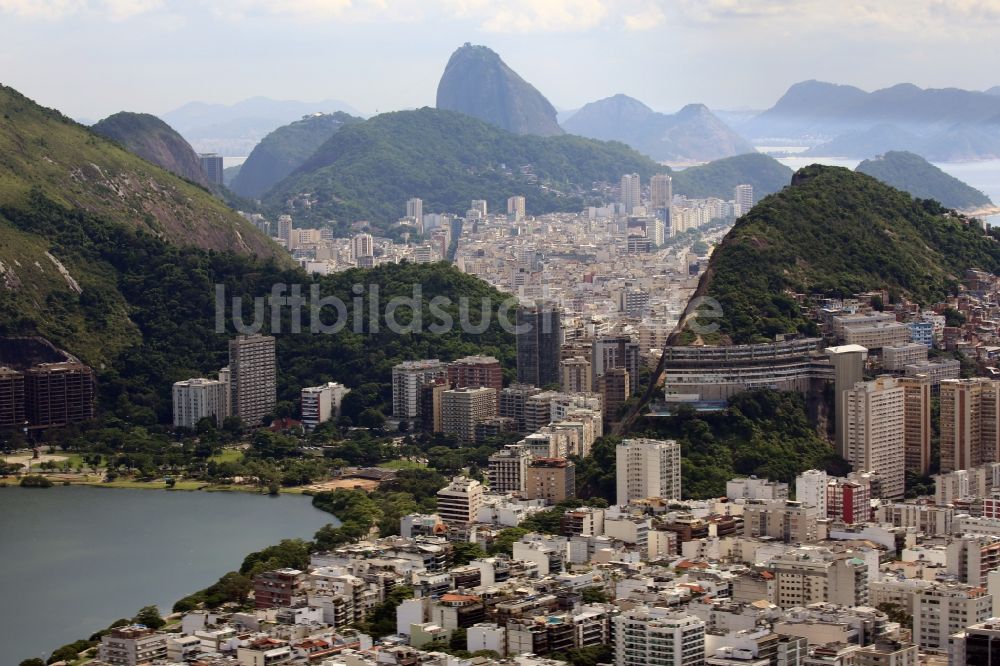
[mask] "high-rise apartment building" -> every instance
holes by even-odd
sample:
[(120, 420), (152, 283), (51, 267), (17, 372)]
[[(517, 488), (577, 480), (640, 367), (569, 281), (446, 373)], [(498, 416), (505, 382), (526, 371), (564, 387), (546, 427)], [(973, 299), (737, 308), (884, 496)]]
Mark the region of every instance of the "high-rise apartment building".
[(513, 196), (507, 199), (507, 213), (509, 217), (516, 221), (522, 220), (525, 216), (525, 197), (521, 196)]
[(287, 248), (292, 249), (293, 245), (293, 218), (289, 215), (282, 215), (278, 217), (277, 229), (278, 231), (277, 238), (284, 243)]
[(846, 458), (855, 471), (877, 472), (881, 480), (881, 498), (903, 498), (905, 487), (905, 390), (894, 377), (882, 376), (873, 381), (859, 382), (845, 393), (844, 407)]
[(453, 526), (467, 525), (474, 522), (480, 508), (483, 504), (483, 490), (481, 484), (476, 480), (461, 476), (453, 478), (452, 482), (437, 493), (437, 514), (446, 525)]
[(541, 499), (553, 504), (575, 497), (575, 464), (564, 457), (554, 458), (536, 458), (531, 461), (527, 470), (527, 479), (525, 485), (525, 498), (530, 500)]
[(24, 426), (26, 421), (25, 404), (25, 382), (23, 374), (10, 368), (0, 366), (0, 429), (13, 428), (20, 428)]
[(997, 420), (1000, 415), (1000, 383), (986, 378), (943, 380), (940, 386), (940, 446), (941, 468), (943, 472), (973, 468), (989, 462), (1000, 461), (1000, 425)]
[(519, 443), (507, 445), (489, 457), (488, 468), (490, 487), (491, 493), (516, 493), (523, 495), (526, 488), (528, 466), (532, 460), (531, 451), (524, 445)]
[(95, 389), (94, 374), (91, 368), (78, 362), (58, 362), (37, 365), (24, 372), (25, 410), (26, 419), (34, 426), (51, 427), (89, 420), (94, 417), (94, 405)]
[(224, 182), (224, 158), (214, 153), (199, 154), (201, 167), (206, 176), (209, 183), (221, 186)]
[(233, 416), (239, 417), (246, 426), (253, 427), (261, 425), (265, 417), (274, 411), (276, 404), (276, 372), (275, 337), (267, 335), (256, 334), (247, 336), (242, 335), (229, 341), (229, 364), (228, 368), (231, 391), (231, 400), (230, 407)]
[(518, 306), (516, 317), (517, 382), (542, 387), (560, 382), (559, 369), (560, 349), (562, 340), (561, 317), (560, 312), (556, 307), (548, 305)]
[(532, 385), (516, 383), (502, 389), (499, 399), (499, 416), (512, 419), (518, 432), (528, 432), (526, 416), (526, 407), (530, 398), (542, 392), (541, 389)]
[(374, 253), (374, 244), (373, 237), (367, 233), (362, 233), (354, 236), (351, 240), (351, 252), (352, 260), (357, 262), (363, 257), (371, 257)]
[(917, 594), (913, 617), (913, 640), (922, 650), (944, 651), (948, 649), (950, 637), (968, 627), (983, 622), (992, 616), (992, 597), (984, 588), (953, 584), (940, 584), (927, 589), (920, 590)]
[(414, 220), (419, 228), (423, 223), (423, 218), (422, 199), (418, 198), (409, 198), (406, 204), (406, 217)]
[(829, 478), (825, 471), (813, 469), (804, 471), (796, 477), (795, 486), (796, 500), (805, 506), (810, 506), (818, 508), (821, 515), (825, 515), (827, 508), (827, 489)]
[(393, 415), (398, 418), (409, 419), (417, 418), (421, 415), (420, 402), (420, 390), (422, 386), (439, 378), (447, 378), (447, 365), (436, 358), (427, 360), (409, 361), (394, 366), (392, 370), (393, 396)]
[(630, 373), (624, 368), (613, 368), (604, 372), (598, 379), (598, 391), (602, 397), (604, 419), (610, 423), (619, 419), (622, 409), (632, 393)]
[(488, 213), (488, 204), (486, 200), (472, 200), (471, 203), (470, 210), (475, 211), (481, 218), (485, 218)]
[(560, 361), (561, 388), (564, 392), (571, 393), (591, 392), (593, 387), (591, 369), (591, 362), (589, 359), (579, 356)]
[(497, 404), (496, 391), (491, 388), (483, 387), (481, 388), (457, 388), (442, 392), (442, 429), (445, 434), (454, 436), (459, 441), (463, 443), (472, 443), (476, 441), (476, 424), (497, 416)]
[(342, 384), (335, 382), (329, 382), (318, 386), (303, 388), (300, 393), (301, 411), (301, 420), (306, 429), (311, 430), (323, 423), (339, 415), (343, 397), (351, 391)]
[(620, 199), (626, 215), (630, 215), (636, 207), (641, 206), (641, 188), (640, 177), (637, 173), (623, 175), (621, 179), (620, 194)]
[(627, 369), (630, 382), (629, 397), (638, 392), (638, 381), (641, 362), (640, 351), (640, 345), (628, 336), (603, 336), (595, 339), (592, 345), (591, 368), (593, 380), (596, 388), (598, 379), (611, 369), (618, 368)]
[(228, 381), (198, 378), (174, 382), (172, 390), (173, 420), (174, 427), (194, 428), (202, 418), (211, 418), (220, 426), (230, 414), (230, 386)]
[(904, 421), (905, 469), (922, 475), (929, 474), (931, 461), (931, 396), (932, 382), (927, 375), (919, 374), (912, 377), (903, 377), (898, 380), (904, 391)]
[(705, 622), (696, 616), (660, 607), (640, 606), (621, 613), (613, 618), (615, 666), (648, 666), (652, 664), (675, 666), (702, 666), (705, 662)]
[(734, 193), (735, 213), (737, 217), (744, 215), (752, 209), (754, 201), (753, 187), (749, 184), (740, 184), (735, 187)]
[(829, 357), (834, 367), (835, 377), (834, 387), (835, 403), (835, 447), (838, 454), (846, 459), (845, 395), (847, 390), (851, 389), (864, 378), (863, 374), (865, 361), (867, 357), (867, 349), (858, 345), (844, 345), (825, 349)]
[(449, 383), (456, 388), (478, 388), (485, 387), (494, 389), (498, 397), (503, 385), (502, 367), (499, 360), (494, 357), (478, 355), (461, 358), (448, 364), (447, 373)]
[(650, 183), (650, 200), (651, 208), (655, 210), (669, 210), (671, 205), (673, 196), (672, 191), (672, 177), (668, 174), (657, 174), (652, 176)]
[(681, 499), (681, 464), (679, 443), (675, 440), (623, 439), (616, 448), (616, 460), (617, 504), (626, 505), (633, 500), (642, 500), (652, 497), (667, 499)]

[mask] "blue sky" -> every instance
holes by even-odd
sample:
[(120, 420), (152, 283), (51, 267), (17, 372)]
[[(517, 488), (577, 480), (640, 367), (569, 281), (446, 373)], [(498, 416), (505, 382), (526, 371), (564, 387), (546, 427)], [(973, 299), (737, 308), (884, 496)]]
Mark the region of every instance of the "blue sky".
[(622, 91), (659, 110), (672, 111), (689, 102), (703, 102), (715, 108), (768, 107), (793, 82), (813, 78), (875, 89), (906, 80), (927, 87), (984, 88), (1000, 84), (1000, 0), (513, 0), (0, 0), (0, 81), (74, 117), (100, 118), (120, 109), (161, 113), (193, 100), (230, 103), (255, 95), (311, 101), (337, 97), (366, 113), (434, 104), (436, 84), (450, 53), (465, 41), (488, 45), (560, 108), (572, 108)]

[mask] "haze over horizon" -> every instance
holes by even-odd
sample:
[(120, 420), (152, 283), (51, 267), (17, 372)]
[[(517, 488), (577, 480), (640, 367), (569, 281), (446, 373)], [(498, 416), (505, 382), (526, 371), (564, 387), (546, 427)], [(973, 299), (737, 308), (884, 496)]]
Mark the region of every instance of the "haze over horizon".
[(464, 42), (486, 44), (563, 110), (618, 93), (632, 95), (658, 110), (671, 111), (697, 101), (715, 108), (768, 108), (794, 82), (814, 79), (854, 85), (871, 90), (907, 81), (923, 87), (957, 87), (980, 90), (999, 84), (1000, 48), (991, 37), (1000, 24), (1000, 3), (989, 0), (885, 2), (874, 8), (859, 0), (838, 2), (762, 0), (621, 0), (516, 0), (497, 6), (484, 0), (397, 0), (296, 0), (274, 4), (258, 0), (222, 0), (211, 5), (193, 0), (0, 0), (0, 69), (3, 83), (71, 116), (97, 119), (123, 109), (161, 114), (193, 101), (232, 103), (254, 96), (312, 101), (337, 97), (366, 114), (434, 104), (436, 85), (450, 54)]

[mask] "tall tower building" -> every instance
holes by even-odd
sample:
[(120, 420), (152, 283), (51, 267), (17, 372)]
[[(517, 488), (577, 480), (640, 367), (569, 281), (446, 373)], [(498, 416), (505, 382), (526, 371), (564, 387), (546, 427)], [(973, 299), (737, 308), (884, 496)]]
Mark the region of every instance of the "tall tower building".
[(632, 213), (633, 209), (641, 205), (641, 188), (640, 177), (637, 173), (623, 175), (621, 179), (620, 196), (621, 202), (625, 210), (625, 214), (628, 215)]
[(659, 607), (639, 606), (614, 616), (614, 642), (615, 666), (647, 666), (651, 664), (677, 666), (703, 666), (705, 662), (705, 622), (695, 615)]
[(85, 421), (94, 418), (94, 407), (95, 387), (93, 370), (88, 366), (75, 362), (57, 362), (37, 365), (24, 372), (25, 417), (34, 426), (61, 426), (69, 423)]
[(428, 360), (408, 361), (394, 366), (392, 370), (393, 396), (393, 415), (398, 418), (411, 419), (421, 416), (420, 399), (420, 390), (423, 385), (434, 382), (438, 379), (446, 379), (448, 373), (446, 364), (437, 359), (426, 359)]
[(447, 372), (449, 384), (456, 388), (478, 388), (485, 387), (494, 389), (495, 397), (499, 398), (499, 394), (503, 387), (502, 367), (499, 360), (491, 356), (468, 356), (449, 363)]
[(905, 448), (905, 469), (921, 475), (929, 474), (931, 459), (931, 392), (932, 382), (927, 375), (919, 374), (912, 377), (899, 378), (899, 384), (904, 388)]
[(835, 397), (835, 442), (837, 454), (846, 459), (845, 435), (846, 431), (845, 421), (846, 415), (844, 400), (845, 392), (863, 379), (864, 362), (867, 357), (867, 349), (859, 345), (844, 345), (825, 349), (829, 357), (834, 367), (835, 375), (834, 389)]
[(264, 417), (274, 411), (276, 404), (276, 376), (275, 337), (267, 335), (256, 334), (248, 336), (239, 336), (229, 342), (229, 374), (232, 414), (240, 418), (245, 425), (252, 427), (261, 425)]
[(458, 388), (444, 391), (441, 395), (442, 401), (442, 429), (445, 434), (454, 436), (460, 442), (467, 444), (475, 441), (476, 424), (496, 416), (497, 412), (497, 400), (496, 391), (491, 388), (483, 387), (481, 388)]
[(650, 199), (651, 207), (655, 210), (664, 210), (670, 208), (672, 200), (672, 177), (668, 174), (657, 174), (652, 176), (650, 183)]
[(517, 377), (518, 383), (533, 385), (539, 387), (560, 383), (559, 369), (560, 350), (562, 339), (561, 320), (560, 311), (554, 306), (548, 305), (518, 306), (516, 317)]
[(463, 526), (475, 521), (479, 509), (483, 504), (483, 490), (481, 485), (478, 481), (464, 477), (455, 477), (450, 484), (437, 492), (437, 513), (445, 524), (451, 526)]
[(22, 373), (7, 367), (0, 366), (0, 428), (22, 428), (26, 422), (25, 403), (25, 379)]
[(199, 154), (202, 169), (207, 177), (208, 182), (221, 186), (224, 182), (224, 158), (214, 153), (207, 153), (205, 154)]
[(639, 344), (627, 336), (605, 336), (595, 339), (592, 345), (592, 356), (591, 361), (592, 375), (596, 386), (597, 381), (610, 370), (616, 368), (623, 368), (628, 371), (630, 383), (629, 397), (638, 392), (638, 381), (641, 362)]
[(362, 233), (354, 236), (351, 240), (351, 253), (353, 261), (358, 262), (360, 258), (373, 256), (374, 250), (373, 237), (367, 233)]
[(905, 487), (905, 404), (904, 389), (894, 377), (882, 376), (873, 381), (859, 382), (844, 394), (846, 429), (845, 438), (846, 458), (857, 472), (876, 472), (881, 480), (881, 498), (903, 498)]
[(481, 218), (485, 218), (488, 213), (488, 205), (487, 200), (472, 200), (471, 203), (470, 210), (473, 210), (477, 212)]
[(681, 499), (681, 466), (680, 445), (676, 440), (624, 439), (617, 445), (616, 458), (617, 505), (626, 505), (632, 500), (640, 500), (652, 497), (668, 499)]
[(291, 215), (281, 215), (278, 219), (278, 233), (277, 238), (284, 242), (285, 246), (290, 249), (292, 248), (293, 222)]
[(517, 493), (523, 495), (526, 489), (528, 467), (532, 458), (530, 450), (522, 443), (509, 444), (489, 457), (489, 469), (490, 492), (499, 494), (510, 493)]
[(622, 409), (632, 393), (632, 383), (630, 373), (624, 368), (611, 368), (599, 376), (597, 384), (597, 391), (601, 394), (605, 421), (612, 423), (618, 420)]
[(516, 221), (522, 220), (525, 216), (525, 196), (513, 196), (507, 199), (507, 215)]
[(735, 187), (734, 193), (735, 211), (737, 217), (744, 215), (750, 211), (753, 206), (754, 198), (752, 185), (748, 184), (740, 184)]
[(589, 392), (593, 390), (593, 386), (590, 360), (581, 356), (574, 357), (560, 361), (561, 377), (561, 384), (562, 390), (568, 393), (576, 393)]
[(943, 380), (940, 386), (940, 451), (942, 472), (969, 469), (986, 463), (1000, 461), (1000, 425), (997, 420), (1000, 415), (1000, 383), (986, 378)]
[(422, 203), (422, 199), (418, 198), (410, 198), (406, 204), (406, 217), (415, 219), (418, 226), (422, 224), (423, 218)]
[(194, 428), (202, 418), (212, 418), (220, 426), (229, 415), (230, 387), (228, 381), (213, 380), (202, 378), (194, 378), (175, 382), (172, 391), (173, 425), (177, 427)]

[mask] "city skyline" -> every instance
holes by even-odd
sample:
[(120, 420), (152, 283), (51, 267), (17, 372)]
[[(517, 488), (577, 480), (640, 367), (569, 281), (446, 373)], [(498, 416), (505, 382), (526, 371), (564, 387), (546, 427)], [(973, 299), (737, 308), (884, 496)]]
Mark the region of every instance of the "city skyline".
[[(718, 109), (767, 108), (793, 83), (814, 78), (871, 90), (907, 81), (923, 87), (959, 87), (981, 90), (1000, 84), (989, 64), (1000, 64), (1000, 51), (987, 38), (1000, 22), (1000, 8), (987, 1), (886, 3), (874, 9), (854, 0), (829, 7), (817, 2), (792, 3), (772, 0), (691, 2), (559, 0), (537, 3), (517, 1), (496, 7), (479, 0), (452, 0), (430, 3), (353, 0), (300, 0), (273, 6), (254, 0), (221, 2), (209, 7), (185, 0), (0, 0), (0, 64), (7, 75), (3, 81), (42, 103), (77, 118), (96, 119), (123, 109), (162, 114), (193, 101), (230, 104), (254, 96), (311, 101), (340, 99), (364, 114), (434, 105), (437, 82), (452, 51), (466, 41), (488, 45), (564, 111), (619, 92), (633, 96), (660, 111), (673, 111), (688, 103), (701, 102)], [(666, 62), (665, 76), (651, 79), (648, 67), (628, 67), (629, 62)], [(207, 63), (219, 74), (206, 77)]]

